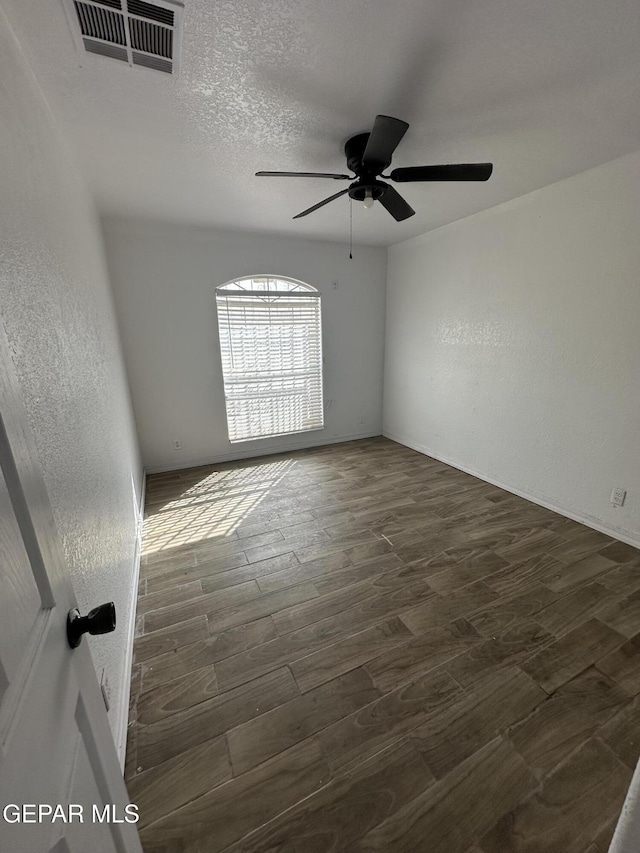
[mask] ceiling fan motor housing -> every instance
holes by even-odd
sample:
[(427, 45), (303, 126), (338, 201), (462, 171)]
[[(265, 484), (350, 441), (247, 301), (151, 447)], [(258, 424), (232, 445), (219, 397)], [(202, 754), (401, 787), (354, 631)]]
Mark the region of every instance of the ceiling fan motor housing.
[(376, 200), (381, 198), (388, 188), (386, 184), (376, 178), (390, 162), (374, 162), (365, 167), (362, 163), (363, 156), (371, 133), (361, 133), (350, 138), (345, 145), (345, 151), (348, 167), (357, 175), (357, 179), (349, 188), (349, 195), (353, 200), (362, 201), (368, 196)]
[(390, 159), (386, 162), (375, 162), (370, 164), (369, 168), (363, 168), (362, 161), (364, 153), (371, 134), (368, 131), (351, 137), (345, 144), (345, 153), (347, 160), (348, 168), (356, 174), (359, 178), (363, 178), (367, 177), (373, 179), (383, 171), (390, 163)]

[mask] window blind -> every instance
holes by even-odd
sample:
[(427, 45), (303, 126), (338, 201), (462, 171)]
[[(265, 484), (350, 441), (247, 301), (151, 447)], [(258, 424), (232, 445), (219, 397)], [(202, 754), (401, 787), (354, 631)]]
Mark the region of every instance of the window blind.
[(300, 291), (279, 294), (254, 291), (230, 291), (218, 290), (216, 295), (221, 354), (229, 437), (231, 442), (237, 442), (323, 428), (321, 316), (320, 295), (314, 292)]

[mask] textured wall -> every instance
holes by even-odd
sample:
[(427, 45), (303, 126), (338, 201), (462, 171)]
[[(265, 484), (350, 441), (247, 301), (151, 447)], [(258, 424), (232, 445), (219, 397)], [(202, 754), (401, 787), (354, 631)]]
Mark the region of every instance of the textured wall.
[[(384, 249), (356, 247), (351, 261), (346, 245), (235, 232), (225, 233), (181, 225), (121, 218), (108, 218), (103, 221), (106, 248), (132, 392), (144, 463), (148, 470), (159, 470), (306, 445), (380, 434), (382, 423), (382, 384), (386, 266)], [(231, 444), (228, 439), (217, 327), (215, 287), (233, 278), (260, 273), (278, 274), (305, 281), (322, 293), (325, 417), (325, 429), (304, 435)], [(182, 451), (172, 450), (173, 438), (182, 440)]]
[[(637, 449), (640, 418), (640, 290), (637, 283), (640, 266), (640, 152), (389, 249), (388, 273), (384, 422), (385, 434), (505, 485), (625, 535), (640, 538), (640, 456)], [(616, 509), (608, 503), (613, 485), (628, 489), (626, 506)]]
[(96, 215), (35, 82), (4, 17), (0, 11), (0, 309), (11, 346), (55, 515), (79, 603), (83, 611), (112, 598), (116, 603), (119, 629), (112, 635), (89, 639), (97, 672), (106, 667), (112, 695), (111, 726), (117, 740), (126, 724), (126, 709), (122, 707), (126, 682), (126, 634), (134, 597), (132, 586), (136, 532), (135, 503), (140, 497), (141, 473), (131, 408)]

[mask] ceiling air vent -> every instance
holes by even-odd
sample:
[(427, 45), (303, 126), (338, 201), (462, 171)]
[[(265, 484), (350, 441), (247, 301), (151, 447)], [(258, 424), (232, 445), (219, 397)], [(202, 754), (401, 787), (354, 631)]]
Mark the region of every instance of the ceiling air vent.
[(63, 0), (67, 11), (78, 48), (85, 51), (125, 62), (130, 65), (158, 70), (175, 76), (179, 69), (179, 52), (181, 43), (183, 4), (180, 0), (104, 0)]

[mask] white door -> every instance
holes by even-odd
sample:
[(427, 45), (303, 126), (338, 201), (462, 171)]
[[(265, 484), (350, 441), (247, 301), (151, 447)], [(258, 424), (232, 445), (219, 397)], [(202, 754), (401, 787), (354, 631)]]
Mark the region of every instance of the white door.
[(129, 802), (86, 639), (72, 651), (66, 639), (67, 612), (77, 606), (65, 565), (4, 330), (0, 321), (0, 851), (10, 853), (142, 853), (137, 831), (132, 808), (125, 817), (125, 807)]

